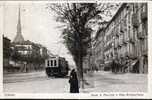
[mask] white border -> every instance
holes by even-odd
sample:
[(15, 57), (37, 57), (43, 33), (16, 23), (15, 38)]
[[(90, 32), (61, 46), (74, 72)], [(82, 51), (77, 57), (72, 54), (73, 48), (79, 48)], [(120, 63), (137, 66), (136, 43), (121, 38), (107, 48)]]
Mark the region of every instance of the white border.
[[(108, 93), (109, 92), (95, 93), (87, 93), (89, 94), (83, 93), (76, 94), (62, 93), (53, 93), (51, 94), (47, 93), (25, 94), (15, 93), (11, 95), (10, 93), (9, 97), (7, 94), (3, 94), (3, 84), (2, 82), (3, 78), (2, 55), (2, 49), (0, 49), (0, 83), (0, 98), (42, 98), (40, 99), (55, 98), (53, 99), (57, 98), (60, 99), (65, 98), (69, 99), (68, 98), (78, 99), (79, 98), (84, 99), (88, 98), (89, 99), (101, 99), (114, 98), (112, 99), (121, 98), (131, 98), (129, 99), (138, 98), (144, 98), (144, 99), (148, 98), (152, 98), (152, 80), (152, 76), (151, 57), (151, 51), (152, 45), (149, 44), (152, 43), (152, 33), (151, 35), (152, 29), (152, 1), (144, 0), (127, 0), (129, 1), (123, 0), (107, 0), (109, 1), (104, 0), (100, 1), (101, 0), (79, 0), (81, 1), (75, 0), (63, 0), (62, 3), (66, 3), (67, 1), (71, 3), (85, 3), (89, 1), (89, 3), (96, 3), (103, 2), (105, 3), (110, 2), (108, 3), (116, 2), (114, 3), (123, 2), (121, 3), (125, 2), (129, 3), (131, 2), (135, 3), (140, 2), (147, 2), (148, 4), (148, 55), (149, 53), (148, 60), (148, 91), (147, 93), (143, 93), (144, 96), (109, 96), (107, 97), (103, 96), (99, 96), (104, 93)], [(34, 2), (39, 3), (56, 3), (60, 2), (61, 4), (61, 0), (46, 1), (41, 0), (43, 1), (0, 1), (0, 6), (3, 3), (30, 3)], [(3, 33), (3, 21), (1, 15), (0, 16), (0, 34)], [(0, 37), (0, 48), (2, 48), (2, 34)], [(120, 93), (125, 94), (126, 92), (113, 92), (114, 94), (118, 94)], [(0, 13), (3, 13), (2, 7), (0, 7)], [(139, 92), (127, 92), (128, 93), (135, 94)], [(93, 94), (99, 95), (97, 96), (93, 96)], [(142, 94), (141, 92), (140, 94)]]

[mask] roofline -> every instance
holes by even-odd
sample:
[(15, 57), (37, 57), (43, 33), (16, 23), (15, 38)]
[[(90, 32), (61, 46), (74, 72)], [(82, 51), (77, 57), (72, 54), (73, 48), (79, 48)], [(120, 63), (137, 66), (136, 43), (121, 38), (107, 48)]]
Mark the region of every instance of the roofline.
[(8, 40), (11, 41), (8, 37), (3, 35), (3, 39), (4, 38)]
[(128, 3), (123, 3), (119, 8), (116, 13), (109, 22), (105, 28), (105, 31), (116, 17), (119, 13), (120, 15), (119, 11), (120, 13), (126, 5)]
[(106, 28), (109, 22), (110, 21), (104, 21), (103, 20), (102, 25), (107, 24), (105, 27), (100, 28), (97, 32), (95, 36), (96, 39), (97, 37), (100, 33), (102, 31)]

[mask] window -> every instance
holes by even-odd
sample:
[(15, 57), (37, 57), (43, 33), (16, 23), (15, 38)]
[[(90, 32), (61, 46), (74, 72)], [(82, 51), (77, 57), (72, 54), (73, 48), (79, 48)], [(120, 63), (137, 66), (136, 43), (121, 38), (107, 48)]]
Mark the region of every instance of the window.
[(24, 51), (24, 55), (26, 55), (28, 52), (29, 51)]
[(143, 34), (146, 35), (148, 34), (148, 28), (147, 21), (142, 23), (143, 28), (142, 31), (143, 29)]
[(53, 66), (53, 60), (51, 60), (51, 66)]
[(49, 66), (49, 59), (47, 62), (47, 66)]
[(148, 51), (148, 42), (147, 38), (143, 41), (145, 41), (144, 44), (145, 45), (144, 49), (147, 53)]
[(54, 66), (56, 66), (56, 60), (54, 60)]

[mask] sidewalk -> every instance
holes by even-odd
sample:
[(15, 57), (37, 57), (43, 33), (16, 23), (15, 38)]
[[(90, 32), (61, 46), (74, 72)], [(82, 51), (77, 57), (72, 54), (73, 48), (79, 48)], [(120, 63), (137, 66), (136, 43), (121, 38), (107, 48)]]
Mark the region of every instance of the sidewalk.
[(119, 74), (115, 74), (111, 72), (105, 71), (98, 71), (100, 72), (95, 72), (93, 73), (93, 77), (89, 77), (88, 75), (85, 75), (85, 79), (87, 79), (88, 84), (90, 81), (92, 86), (90, 87), (86, 85), (84, 89), (80, 89), (80, 90), (82, 93), (97, 92), (146, 92), (147, 90), (148, 83), (148, 79), (147, 74), (137, 74), (131, 73)]

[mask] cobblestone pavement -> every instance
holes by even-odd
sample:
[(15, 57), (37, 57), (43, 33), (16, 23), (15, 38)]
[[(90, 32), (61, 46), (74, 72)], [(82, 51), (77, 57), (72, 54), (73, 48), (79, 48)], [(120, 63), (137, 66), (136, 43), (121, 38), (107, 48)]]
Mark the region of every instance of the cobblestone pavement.
[[(147, 92), (148, 82), (148, 78), (147, 74), (135, 74), (131, 73), (119, 74), (115, 74), (110, 72), (100, 71), (98, 72), (94, 72), (93, 77), (87, 77), (86, 80), (88, 80), (88, 83), (91, 82), (91, 87), (88, 86), (90, 85), (85, 85), (85, 89), (81, 89), (81, 92)], [(86, 76), (88, 76), (87, 74)]]

